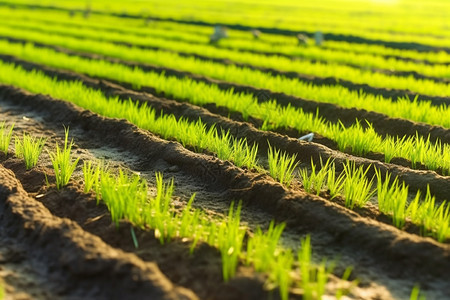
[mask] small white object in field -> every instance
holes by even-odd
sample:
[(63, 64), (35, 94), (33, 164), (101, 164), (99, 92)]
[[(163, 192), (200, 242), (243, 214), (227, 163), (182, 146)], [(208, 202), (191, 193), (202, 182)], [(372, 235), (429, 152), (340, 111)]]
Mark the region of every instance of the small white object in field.
[(261, 34), (261, 32), (259, 30), (255, 29), (254, 28), (251, 32), (253, 36), (255, 39), (259, 39)]
[(308, 134), (303, 136), (297, 139), (300, 140), (305, 141), (312, 142), (312, 141), (314, 137), (314, 133), (310, 133)]
[(219, 41), (220, 39), (227, 38), (228, 36), (226, 27), (218, 25), (217, 24), (214, 28), (214, 32), (210, 37), (210, 43), (214, 43)]
[(296, 35), (298, 42), (298, 44), (301, 45), (307, 45), (308, 41), (308, 37), (306, 35), (302, 34), (297, 34), (297, 37)]
[(314, 35), (315, 41), (316, 46), (320, 46), (322, 45), (324, 40), (323, 33), (320, 31), (316, 31)]

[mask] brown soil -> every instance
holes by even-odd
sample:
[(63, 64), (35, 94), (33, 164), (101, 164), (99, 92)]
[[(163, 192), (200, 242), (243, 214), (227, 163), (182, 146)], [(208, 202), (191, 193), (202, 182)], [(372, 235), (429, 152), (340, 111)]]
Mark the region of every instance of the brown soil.
[[(322, 198), (299, 191), (286, 189), (267, 176), (240, 169), (227, 162), (202, 154), (191, 153), (176, 142), (164, 141), (124, 121), (103, 118), (69, 104), (40, 95), (34, 95), (12, 88), (2, 87), (0, 98), (11, 122), (15, 121), (18, 127), (36, 134), (51, 131), (60, 139), (62, 135), (61, 124), (69, 125), (77, 145), (75, 151), (81, 155), (92, 152), (102, 144), (106, 149), (110, 159), (123, 162), (134, 170), (152, 173), (156, 170), (171, 170), (170, 176), (175, 176), (175, 181), (182, 180), (180, 200), (184, 201), (188, 198), (182, 195), (202, 186), (201, 205), (220, 214), (232, 199), (243, 199), (244, 220), (266, 223), (273, 218), (288, 223), (284, 244), (297, 244), (300, 237), (310, 232), (313, 238), (313, 248), (318, 258), (341, 256), (337, 276), (348, 263), (355, 266), (355, 276), (362, 279), (354, 298), (373, 299), (406, 298), (414, 282), (420, 282), (424, 290), (438, 298), (449, 297), (445, 279), (450, 275), (450, 246), (422, 237), (402, 231), (378, 221), (367, 218)], [(46, 186), (42, 176), (48, 162), (30, 173), (24, 171), (17, 160), (8, 157), (2, 164), (12, 170), (30, 193), (26, 194), (10, 172), (0, 168), (0, 191), (3, 214), (2, 221), (13, 237), (20, 236), (25, 249), (33, 249), (33, 254), (27, 254), (27, 260), (43, 262), (49, 266), (48, 276), (56, 277), (54, 283), (64, 290), (58, 295), (105, 298), (112, 295), (139, 295), (149, 289), (159, 298), (179, 297), (222, 298), (217, 295), (237, 299), (258, 299), (271, 297), (262, 288), (262, 279), (246, 268), (240, 268), (240, 277), (228, 284), (221, 284), (217, 252), (206, 246), (200, 246), (196, 254), (190, 258), (186, 251), (186, 245), (181, 241), (162, 247), (152, 237), (151, 232), (139, 232), (139, 240), (142, 246), (137, 250), (132, 247), (128, 225), (124, 222), (115, 236), (104, 207), (95, 205), (95, 200), (81, 193), (78, 181), (59, 192)], [(39, 124), (30, 123), (21, 117), (25, 115)], [(181, 286), (170, 293), (170, 286)], [(130, 163), (129, 157), (134, 157), (135, 163)], [(32, 198), (41, 195), (38, 199), (42, 204)], [(35, 183), (27, 179), (38, 178)], [(104, 287), (106, 282), (115, 284)]]

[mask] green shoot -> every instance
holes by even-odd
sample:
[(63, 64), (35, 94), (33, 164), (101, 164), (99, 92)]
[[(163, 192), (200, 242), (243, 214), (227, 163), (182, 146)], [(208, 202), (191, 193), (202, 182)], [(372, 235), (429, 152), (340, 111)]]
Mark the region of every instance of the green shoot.
[(343, 187), (343, 182), (345, 178), (345, 173), (343, 172), (342, 171), (336, 179), (336, 169), (335, 164), (333, 161), (327, 171), (327, 185), (329, 193), (332, 199), (341, 194)]
[(16, 157), (24, 159), (25, 163), (26, 169), (30, 169), (37, 165), (38, 159), (42, 151), (45, 144), (46, 140), (45, 138), (40, 138), (32, 137), (31, 135), (24, 133), (22, 139), (16, 136), (15, 139), (15, 153)]
[(78, 163), (79, 159), (78, 157), (74, 162), (71, 156), (71, 151), (73, 144), (73, 139), (69, 144), (68, 139), (69, 130), (66, 127), (65, 132), (65, 137), (64, 146), (62, 150), (57, 143), (56, 145), (56, 153), (48, 152), (55, 172), (56, 182), (57, 189), (61, 189), (63, 186), (67, 185)]
[(242, 249), (243, 241), (245, 234), (245, 230), (240, 227), (240, 218), (241, 204), (240, 202), (234, 211), (234, 203), (232, 203), (228, 215), (227, 221), (222, 222), (219, 227), (218, 238), (218, 243), (222, 258), (222, 271), (224, 280), (227, 281), (235, 275), (236, 270)]
[(289, 187), (294, 177), (294, 171), (298, 164), (298, 162), (295, 162), (296, 158), (296, 155), (290, 156), (285, 152), (281, 152), (281, 150), (277, 150), (269, 144), (268, 153), (269, 172), (272, 177), (281, 183)]
[(367, 172), (371, 166), (369, 166), (365, 171), (362, 166), (357, 168), (354, 162), (347, 161), (347, 163), (343, 165), (344, 167), (345, 178), (343, 183), (344, 191), (345, 202), (345, 206), (351, 209), (353, 209), (355, 205), (359, 207), (363, 207), (370, 199), (375, 192), (375, 190), (371, 191), (373, 179), (369, 181), (366, 177)]
[(83, 168), (82, 168), (84, 179), (84, 193), (89, 193), (89, 192), (97, 187), (99, 182), (99, 178), (101, 173), (102, 163), (98, 163), (95, 167), (92, 162), (93, 161), (84, 161), (83, 164)]
[(291, 272), (293, 268), (294, 262), (294, 258), (291, 249), (280, 252), (275, 258), (273, 263), (272, 270), (270, 273), (270, 279), (278, 285), (280, 292), (280, 296), (282, 300), (288, 300), (289, 296), (289, 289), (292, 284), (293, 280), (291, 276)]
[(299, 287), (303, 289), (303, 299), (309, 300), (310, 299), (321, 299), (325, 292), (325, 286), (328, 279), (329, 275), (332, 271), (332, 266), (327, 268), (325, 260), (320, 263), (317, 267), (312, 265), (311, 256), (311, 243), (310, 236), (308, 235), (303, 239), (301, 241), (301, 247), (298, 253), (298, 263), (300, 267), (301, 283)]
[(9, 127), (9, 129), (5, 124), (7, 123), (3, 122), (0, 125), (0, 151), (7, 155), (12, 136), (12, 132), (14, 127), (14, 124)]
[(265, 271), (269, 269), (274, 260), (281, 235), (285, 227), (284, 223), (278, 224), (280, 225), (275, 225), (274, 221), (271, 221), (268, 229), (265, 233), (258, 227), (253, 236), (248, 240), (247, 245), (247, 264), (253, 264), (256, 271), (260, 272)]
[(410, 298), (410, 300), (424, 300), (426, 299), (425, 295), (424, 295), (420, 293), (420, 289), (419, 285), (415, 285), (411, 291)]

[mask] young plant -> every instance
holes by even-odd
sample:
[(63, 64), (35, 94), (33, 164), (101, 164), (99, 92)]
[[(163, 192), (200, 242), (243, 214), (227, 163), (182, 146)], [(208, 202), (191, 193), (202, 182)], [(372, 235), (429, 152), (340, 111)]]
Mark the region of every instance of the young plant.
[(290, 156), (285, 152), (281, 152), (281, 150), (277, 150), (269, 144), (268, 153), (269, 172), (272, 177), (281, 183), (289, 187), (294, 177), (294, 169), (298, 166), (298, 162), (295, 162), (296, 158), (296, 155)]
[(252, 264), (257, 272), (261, 272), (269, 270), (276, 256), (276, 252), (279, 242), (282, 233), (285, 227), (285, 222), (278, 225), (275, 225), (274, 221), (271, 221), (268, 229), (265, 233), (258, 227), (253, 236), (248, 239), (247, 244), (247, 252), (246, 256), (247, 258), (246, 262), (248, 265)]
[(300, 288), (304, 289), (303, 290), (303, 299), (308, 300), (317, 299), (321, 299), (325, 292), (325, 286), (329, 276), (331, 274), (333, 266), (326, 267), (326, 262), (325, 260), (320, 263), (319, 266), (313, 266), (311, 259), (311, 248), (310, 235), (301, 240), (301, 247), (298, 253), (298, 263), (300, 268), (301, 282)]
[(7, 155), (12, 136), (13, 128), (14, 128), (14, 124), (12, 124), (9, 128), (6, 126), (6, 122), (2, 122), (0, 125), (0, 151)]
[[(84, 179), (84, 193), (88, 193), (92, 190), (96, 191), (96, 193), (98, 192), (98, 188), (100, 176), (102, 168), (102, 163), (97, 163), (94, 167), (94, 164), (90, 161), (84, 161), (83, 164), (83, 168), (82, 168)], [(98, 197), (97, 199), (97, 203), (99, 201)]]
[(245, 230), (240, 227), (240, 220), (241, 202), (234, 211), (234, 203), (232, 203), (229, 211), (227, 220), (221, 223), (218, 230), (218, 244), (222, 259), (222, 271), (224, 280), (227, 281), (231, 278), (234, 277), (241, 253), (242, 249), (243, 241), (245, 234)]
[(373, 177), (370, 181), (365, 177), (371, 165), (365, 171), (362, 166), (357, 168), (354, 162), (347, 161), (347, 163), (343, 165), (344, 167), (345, 178), (343, 184), (344, 189), (345, 206), (351, 209), (353, 209), (355, 205), (359, 207), (363, 207), (370, 199), (375, 192), (375, 190), (372, 191), (372, 187)]
[(345, 178), (345, 173), (343, 172), (342, 171), (336, 179), (336, 169), (335, 164), (333, 161), (327, 171), (327, 185), (329, 193), (332, 199), (341, 194), (343, 187), (343, 182)]
[(302, 180), (304, 188), (306, 192), (311, 193), (315, 192), (319, 196), (320, 192), (325, 185), (326, 178), (328, 171), (330, 159), (329, 158), (324, 166), (321, 159), (321, 169), (316, 173), (316, 167), (311, 158), (311, 172), (309, 176), (306, 169), (299, 170), (299, 174)]
[(15, 155), (16, 157), (24, 159), (25, 163), (26, 169), (30, 169), (37, 165), (38, 159), (42, 151), (45, 144), (46, 140), (45, 138), (41, 138), (33, 137), (31, 135), (24, 133), (22, 139), (16, 136), (15, 139)]
[(63, 186), (67, 185), (78, 163), (79, 158), (73, 160), (71, 156), (71, 151), (73, 144), (73, 140), (71, 140), (69, 144), (68, 140), (69, 131), (67, 127), (65, 130), (65, 137), (64, 146), (62, 150), (56, 142), (56, 152), (48, 152), (55, 172), (56, 182), (57, 189), (61, 189)]
[(280, 293), (280, 298), (283, 300), (288, 300), (289, 296), (289, 288), (291, 287), (293, 280), (291, 274), (294, 264), (294, 256), (290, 248), (286, 250), (281, 252), (275, 256), (271, 269), (269, 278), (273, 282), (278, 286)]
[(420, 293), (420, 289), (419, 285), (416, 284), (411, 291), (410, 298), (410, 300), (424, 300), (426, 299), (425, 295), (424, 295)]

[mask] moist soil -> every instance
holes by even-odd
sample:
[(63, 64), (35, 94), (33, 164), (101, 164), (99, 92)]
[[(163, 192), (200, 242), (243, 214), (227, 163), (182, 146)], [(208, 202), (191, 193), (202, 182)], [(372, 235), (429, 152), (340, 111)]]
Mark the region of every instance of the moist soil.
[[(142, 174), (152, 185), (155, 171), (162, 171), (166, 179), (173, 177), (176, 183), (175, 201), (181, 208), (193, 192), (197, 193), (195, 204), (213, 217), (224, 215), (232, 200), (243, 200), (243, 220), (252, 232), (256, 226), (267, 227), (271, 219), (286, 222), (287, 226), (282, 243), (298, 249), (300, 237), (311, 234), (315, 261), (320, 261), (322, 257), (339, 258), (335, 274), (339, 278), (347, 265), (355, 266), (353, 276), (361, 281), (349, 297), (359, 299), (396, 299), (407, 298), (412, 287), (417, 281), (431, 299), (444, 299), (450, 297), (447, 279), (450, 275), (450, 249), (448, 244), (436, 242), (430, 238), (399, 230), (383, 221), (383, 217), (371, 215), (370, 210), (353, 212), (323, 197), (307, 194), (299, 188), (287, 189), (266, 175), (238, 168), (230, 163), (205, 154), (193, 153), (175, 142), (163, 140), (124, 121), (104, 118), (70, 104), (41, 95), (34, 95), (18, 89), (2, 87), (0, 116), (10, 124), (15, 122), (16, 132), (25, 131), (35, 135), (48, 137), (46, 147), (50, 150), (63, 139), (63, 125), (70, 126), (70, 135), (75, 141), (74, 154), (84, 160), (105, 158), (115, 168), (122, 167)], [(79, 169), (68, 186), (59, 191), (55, 189), (48, 154), (43, 154), (37, 167), (29, 171), (25, 170), (23, 164), (10, 153), (1, 157), (0, 178), (0, 191), (1, 227), (5, 234), (0, 236), (0, 253), (11, 253), (7, 241), (12, 239), (11, 247), (22, 253), (14, 268), (5, 263), (5, 267), (14, 277), (5, 278), (6, 291), (22, 291), (24, 277), (31, 288), (25, 297), (46, 299), (79, 297), (97, 299), (126, 297), (160, 299), (277, 299), (278, 292), (266, 290), (264, 275), (255, 273), (251, 268), (240, 266), (236, 278), (224, 284), (221, 277), (220, 256), (216, 250), (204, 244), (198, 245), (193, 255), (189, 255), (189, 243), (180, 239), (161, 246), (151, 231), (137, 231), (139, 248), (134, 247), (130, 232), (130, 224), (123, 220), (116, 229), (104, 205), (96, 203), (94, 195), (82, 193), (82, 177)], [(337, 279), (333, 278), (327, 287), (330, 292), (336, 287)], [(296, 299), (301, 297), (301, 291), (293, 290), (290, 297)], [(42, 277), (52, 284), (41, 284)]]

